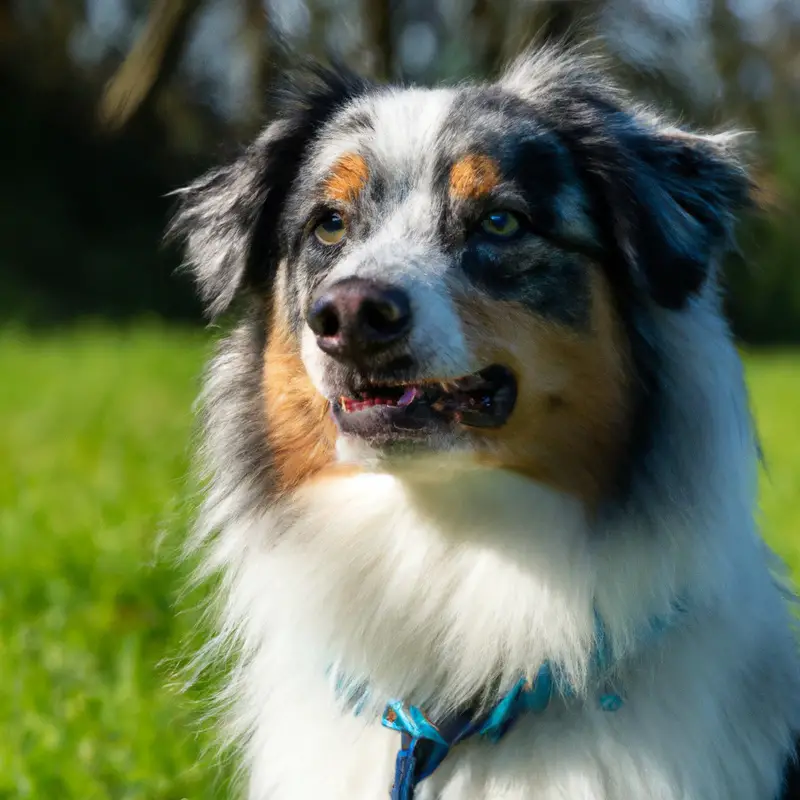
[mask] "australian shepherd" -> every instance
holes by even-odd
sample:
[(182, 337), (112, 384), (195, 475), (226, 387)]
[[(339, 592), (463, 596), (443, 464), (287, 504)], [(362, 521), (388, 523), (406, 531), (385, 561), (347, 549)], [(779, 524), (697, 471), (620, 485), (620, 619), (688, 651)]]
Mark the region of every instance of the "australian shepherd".
[(356, 799), (481, 800), (769, 800), (789, 795), (794, 733), (800, 729), (800, 668), (787, 597), (755, 522), (758, 451), (739, 359), (722, 311), (718, 265), (752, 189), (733, 133), (702, 135), (668, 123), (630, 100), (591, 57), (545, 48), (527, 54), (495, 81), (434, 89), (370, 84), (341, 71), (314, 67), (286, 81), (273, 120), (239, 158), (182, 190), (174, 226), (211, 316), (235, 306), (238, 322), (209, 366), (203, 398), (205, 501), (195, 542), (204, 552), (204, 574), (219, 577), (220, 632), (203, 657), (233, 658), (224, 697), (250, 800)]

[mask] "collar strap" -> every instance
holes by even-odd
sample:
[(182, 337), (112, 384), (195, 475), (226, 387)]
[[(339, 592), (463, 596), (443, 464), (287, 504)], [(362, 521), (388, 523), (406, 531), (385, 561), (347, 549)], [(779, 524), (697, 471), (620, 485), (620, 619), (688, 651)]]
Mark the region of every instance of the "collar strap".
[[(396, 758), (394, 783), (391, 792), (391, 800), (412, 800), (416, 786), (438, 768), (455, 745), (476, 735), (496, 743), (506, 734), (520, 716), (526, 713), (540, 713), (546, 710), (554, 696), (573, 697), (576, 693), (566, 680), (546, 662), (532, 681), (523, 677), (490, 709), (477, 716), (469, 709), (460, 710), (434, 722), (419, 708), (394, 699), (388, 703), (381, 719), (384, 726), (401, 734), (401, 742)], [(623, 704), (623, 696), (602, 683), (615, 663), (601, 617), (595, 612), (595, 669), (602, 687), (596, 698), (599, 706), (605, 712), (616, 712)], [(651, 643), (673, 625), (675, 616), (685, 613), (685, 605), (676, 601), (669, 617), (653, 617), (641, 639)]]
[[(456, 744), (474, 736), (479, 736), (495, 743), (501, 739), (519, 717), (526, 713), (540, 713), (547, 709), (554, 695), (571, 696), (574, 692), (567, 686), (560, 687), (549, 665), (544, 664), (532, 682), (522, 677), (496, 705), (477, 717), (468, 709), (455, 712), (434, 723), (417, 707), (395, 700), (388, 703), (382, 718), (384, 726), (401, 734), (401, 746), (397, 754), (391, 800), (412, 800), (415, 786), (434, 772)], [(621, 695), (613, 692), (604, 692), (599, 695), (599, 706), (606, 711), (615, 712), (623, 703)]]

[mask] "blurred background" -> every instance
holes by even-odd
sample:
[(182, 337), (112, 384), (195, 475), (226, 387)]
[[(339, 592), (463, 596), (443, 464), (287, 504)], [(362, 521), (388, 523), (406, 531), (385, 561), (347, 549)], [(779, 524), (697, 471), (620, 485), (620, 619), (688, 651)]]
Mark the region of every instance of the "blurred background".
[(683, 122), (709, 129), (733, 125), (757, 132), (753, 162), (764, 212), (742, 221), (738, 252), (727, 264), (727, 304), (744, 356), (769, 470), (761, 477), (766, 536), (800, 575), (800, 295), (800, 0), (0, 0), (0, 615), (0, 798), (115, 798), (157, 800), (229, 797), (229, 771), (198, 711), (203, 687), (179, 695), (175, 668), (199, 624), (202, 592), (180, 593), (186, 575), (173, 556), (191, 518), (193, 487), (187, 478), (192, 426), (191, 405), (214, 334), (203, 329), (188, 280), (177, 272), (179, 254), (160, 245), (173, 190), (233, 151), (269, 119), (264, 87), (286, 67), (288, 49), (325, 59), (331, 55), (376, 78), (426, 83), (493, 74), (533, 38), (595, 38), (622, 80), (641, 98), (653, 100)]

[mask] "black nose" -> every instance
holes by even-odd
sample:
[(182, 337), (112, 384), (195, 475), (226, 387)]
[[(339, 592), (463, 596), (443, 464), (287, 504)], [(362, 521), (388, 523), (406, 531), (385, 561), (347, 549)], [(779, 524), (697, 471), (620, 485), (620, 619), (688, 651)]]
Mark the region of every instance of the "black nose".
[(329, 288), (314, 300), (307, 317), (308, 324), (317, 337), (318, 346), (325, 352), (333, 356), (357, 359), (376, 354), (394, 344), (408, 334), (411, 324), (411, 310), (408, 296), (402, 289), (366, 279), (353, 278), (340, 281)]

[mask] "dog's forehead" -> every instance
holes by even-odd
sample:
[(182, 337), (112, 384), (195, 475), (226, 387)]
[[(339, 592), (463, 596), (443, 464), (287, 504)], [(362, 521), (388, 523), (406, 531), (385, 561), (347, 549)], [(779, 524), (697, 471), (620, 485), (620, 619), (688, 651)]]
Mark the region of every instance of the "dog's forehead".
[(312, 163), (315, 171), (321, 176), (346, 153), (358, 153), (369, 161), (373, 169), (386, 174), (420, 176), (433, 166), (436, 154), (441, 146), (442, 135), (453, 108), (456, 92), (450, 89), (404, 89), (386, 88), (359, 98), (335, 114), (318, 136)]
[[(353, 201), (369, 183), (373, 186), (371, 201), (360, 209), (366, 219), (385, 212), (387, 206), (423, 215), (431, 225), (442, 210), (447, 191), (452, 200), (482, 201), (484, 197), (520, 198), (539, 225), (583, 245), (593, 245), (595, 238), (585, 194), (568, 145), (548, 116), (528, 101), (495, 85), (473, 85), (440, 89), (380, 89), (359, 98), (338, 111), (318, 134), (307, 165), (311, 174), (310, 187), (322, 187), (327, 199)], [(404, 220), (406, 224), (421, 222), (416, 217)]]
[(345, 154), (355, 153), (365, 158), (373, 171), (412, 183), (434, 177), (437, 169), (469, 153), (479, 153), (494, 156), (511, 178), (520, 161), (529, 161), (539, 148), (543, 156), (550, 158), (555, 155), (552, 135), (523, 101), (494, 87), (467, 87), (436, 89), (384, 89), (360, 98), (341, 110), (331, 119), (318, 138), (312, 162), (320, 178)]

